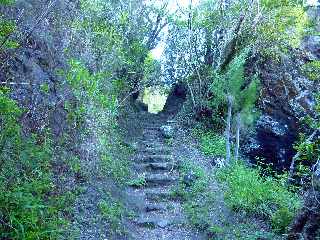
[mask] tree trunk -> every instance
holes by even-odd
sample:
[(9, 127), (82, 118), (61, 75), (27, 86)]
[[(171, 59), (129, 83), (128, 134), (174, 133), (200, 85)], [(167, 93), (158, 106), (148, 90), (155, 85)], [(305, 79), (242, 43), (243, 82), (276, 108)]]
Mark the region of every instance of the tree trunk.
[(226, 135), (226, 164), (229, 164), (231, 160), (230, 138), (231, 132), (231, 126), (232, 112), (232, 108), (233, 100), (231, 95), (228, 95), (227, 99), (228, 103), (228, 114), (227, 118)]
[(224, 59), (220, 66), (220, 70), (225, 70), (228, 65), (232, 60), (234, 56), (237, 51), (236, 50), (238, 39), (239, 37), (242, 24), (244, 21), (244, 15), (241, 15), (237, 26), (235, 30), (234, 31), (234, 36), (231, 40), (227, 45), (224, 51)]
[(237, 114), (237, 118), (236, 133), (236, 139), (235, 154), (235, 160), (237, 161), (239, 157), (239, 153), (240, 141), (240, 132), (241, 120), (241, 116), (240, 112), (238, 113)]

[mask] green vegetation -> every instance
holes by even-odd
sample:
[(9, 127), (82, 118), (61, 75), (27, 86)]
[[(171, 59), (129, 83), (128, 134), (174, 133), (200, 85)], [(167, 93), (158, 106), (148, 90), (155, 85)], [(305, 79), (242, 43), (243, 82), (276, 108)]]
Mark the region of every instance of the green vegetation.
[(66, 220), (63, 214), (68, 205), (67, 195), (72, 193), (68, 192), (63, 195), (59, 193), (57, 187), (54, 183), (52, 168), (53, 160), (53, 149), (50, 134), (45, 132), (41, 134), (33, 134), (27, 137), (23, 135), (18, 119), (21, 115), (22, 111), (17, 105), (17, 103), (9, 98), (7, 93), (8, 89), (0, 89), (0, 119), (1, 124), (0, 143), (0, 213), (0, 217), (2, 221), (0, 225), (0, 238), (9, 239), (56, 239), (62, 234), (68, 222)]
[[(61, 239), (70, 234), (70, 223), (74, 222), (73, 206), (78, 194), (85, 194), (83, 183), (94, 184), (96, 179), (113, 186), (104, 186), (102, 191), (106, 196), (97, 205), (100, 214), (97, 219), (110, 223), (111, 232), (123, 234), (123, 221), (130, 215), (124, 205), (110, 188), (121, 189), (128, 186), (141, 187), (146, 185), (145, 175), (131, 178), (129, 156), (134, 150), (124, 144), (124, 134), (119, 127), (121, 112), (130, 108), (136, 94), (145, 89), (144, 101), (150, 103), (149, 95), (158, 103), (148, 109), (159, 112), (165, 103), (166, 90), (151, 87), (161, 82), (182, 82), (180, 91), (187, 94), (188, 101), (184, 109), (193, 120), (206, 120), (211, 129), (195, 130), (194, 135), (199, 141), (200, 149), (208, 158), (216, 157), (217, 162), (225, 158), (229, 138), (238, 140), (250, 131), (259, 114), (256, 105), (260, 90), (260, 69), (266, 59), (279, 60), (293, 49), (298, 48), (301, 40), (313, 28), (301, 1), (287, 0), (263, 0), (250, 3), (246, 0), (232, 1), (224, 6), (212, 0), (207, 0), (171, 14), (168, 5), (153, 4), (148, 1), (129, 1), (128, 5), (121, 1), (81, 0), (70, 18), (63, 18), (65, 3), (46, 9), (40, 4), (33, 8), (41, 10), (35, 19), (16, 8), (0, 13), (0, 48), (1, 58), (5, 63), (0, 68), (0, 77), (6, 85), (10, 79), (16, 98), (21, 93), (31, 95), (19, 97), (21, 106), (11, 98), (9, 89), (0, 87), (0, 239)], [(181, 176), (178, 187), (171, 194), (183, 201), (183, 209), (193, 227), (203, 230), (213, 239), (243, 239), (276, 238), (287, 231), (288, 226), (301, 206), (299, 197), (287, 183), (286, 173), (281, 177), (274, 173), (266, 174), (256, 167), (251, 168), (240, 162), (235, 162), (214, 172), (189, 161), (184, 161), (179, 169)], [(303, 134), (294, 147), (298, 151), (294, 178), (311, 181), (313, 166), (319, 161), (320, 141), (318, 137), (310, 139), (310, 133), (319, 129), (319, 116), (304, 118), (308, 125), (309, 132)], [(305, 64), (300, 71), (317, 85), (320, 73), (320, 61), (314, 60)], [(14, 82), (20, 76), (14, 76), (13, 71), (23, 71), (28, 78), (41, 72), (42, 68), (46, 68), (44, 72), (50, 79), (50, 84), (29, 79), (25, 82)], [(152, 50), (158, 45), (163, 28), (168, 29), (164, 52), (165, 58), (159, 61), (153, 57)], [(262, 218), (273, 228), (273, 232), (262, 232), (258, 224), (248, 224), (257, 217)], [(39, 119), (34, 114), (44, 113), (44, 124), (39, 127), (30, 127), (29, 120)], [(1, 8), (9, 8), (15, 0), (0, 0)], [(228, 106), (231, 112), (227, 121), (231, 127), (224, 138)], [(62, 66), (56, 78), (49, 66)], [(53, 124), (58, 125), (60, 120), (64, 122), (58, 134)], [(61, 54), (56, 44), (69, 47)], [(31, 107), (34, 99), (39, 111), (24, 108)], [(164, 143), (172, 147), (174, 139), (165, 139)], [(233, 99), (229, 107), (227, 101), (228, 96)], [(231, 221), (224, 219), (228, 214), (232, 217)], [(232, 227), (232, 221), (242, 224)], [(220, 205), (227, 213), (219, 211)], [(222, 214), (214, 217), (212, 212)], [(315, 107), (320, 112), (319, 104)]]
[[(262, 237), (266, 239), (284, 239), (275, 233), (262, 229), (257, 223), (254, 215), (250, 216), (249, 212), (245, 215), (243, 212), (235, 213), (233, 217), (229, 214), (224, 202), (229, 200), (227, 197), (228, 189), (225, 193), (225, 200), (223, 194), (223, 186), (226, 182), (223, 177), (227, 177), (226, 169), (220, 169), (218, 174), (222, 183), (218, 185), (215, 181), (216, 173), (208, 173), (201, 167), (185, 160), (179, 171), (181, 176), (178, 188), (173, 189), (172, 196), (181, 199), (183, 203), (183, 208), (190, 224), (196, 229), (200, 229), (207, 234), (210, 239), (216, 239), (223, 240), (234, 239), (249, 240), (247, 239), (257, 240)], [(272, 220), (277, 227), (284, 223), (284, 217), (288, 216), (292, 217), (292, 213), (283, 213), (283, 209), (274, 213)], [(251, 196), (243, 192), (242, 199), (238, 198), (241, 203)], [(187, 181), (187, 176), (192, 176), (193, 181)], [(242, 187), (239, 184), (236, 189), (240, 192)], [(247, 173), (251, 174), (251, 169), (247, 169)], [(233, 201), (233, 192), (229, 196)], [(239, 177), (244, 178), (249, 179), (241, 174)], [(276, 195), (280, 198), (281, 192)], [(289, 198), (285, 198), (282, 203)], [(270, 210), (275, 206), (270, 206)], [(282, 195), (286, 196), (287, 192)], [(250, 212), (254, 214), (258, 212)], [(257, 179), (250, 179), (252, 181)]]
[(0, 4), (5, 5), (9, 5), (14, 3), (16, 1), (14, 0), (0, 0)]
[(40, 87), (41, 91), (45, 92), (43, 93), (48, 93), (49, 91), (49, 85), (47, 84), (42, 84)]
[(106, 174), (106, 176), (109, 176), (116, 181), (116, 183), (120, 184), (124, 184), (128, 178), (129, 176), (129, 170), (130, 164), (125, 156), (124, 155), (121, 159), (105, 154), (104, 153), (101, 157), (101, 169), (102, 173)]
[[(246, 215), (241, 218), (247, 218), (251, 216), (261, 216), (267, 219), (275, 232), (280, 233), (284, 233), (302, 204), (299, 196), (287, 189), (286, 181), (287, 175), (272, 177), (267, 174), (262, 174), (259, 168), (251, 168), (246, 166), (240, 162), (234, 162), (230, 165), (216, 170), (214, 177), (219, 180), (220, 184), (225, 185), (224, 194), (224, 200), (229, 208)], [(225, 156), (225, 141), (223, 137), (210, 132), (206, 133), (198, 129), (194, 135), (199, 138), (200, 144), (200, 148), (204, 154), (218, 157)], [(258, 239), (259, 226), (251, 226), (251, 231), (248, 226), (239, 231), (231, 226), (225, 225), (224, 226), (216, 225), (211, 226), (207, 224), (207, 231), (215, 236), (231, 236), (230, 231), (239, 236), (238, 239)], [(194, 191), (186, 188), (184, 194), (181, 194), (188, 204), (186, 210), (191, 219), (191, 223), (197, 225), (197, 216), (203, 221), (206, 217), (200, 218), (197, 214), (197, 211), (202, 212), (198, 215), (206, 216), (207, 212), (217, 203), (213, 201), (209, 201), (205, 207), (197, 205), (193, 207), (192, 200), (196, 198), (187, 194)], [(207, 191), (204, 186), (208, 186), (210, 181), (207, 180), (205, 183), (201, 183), (202, 188), (196, 191), (203, 199)], [(197, 167), (193, 166), (192, 171), (197, 172), (200, 179), (204, 179), (208, 178), (208, 173), (205, 173)], [(189, 168), (182, 168), (182, 173), (187, 174), (190, 170), (190, 165)], [(271, 232), (270, 237), (276, 237)], [(250, 233), (254, 230), (254, 234)]]
[(320, 60), (315, 60), (305, 64), (302, 69), (303, 73), (311, 80), (316, 81), (320, 81)]
[(283, 49), (289, 47), (297, 48), (300, 44), (302, 38), (304, 37), (309, 25), (309, 21), (306, 13), (301, 2), (293, 1), (289, 0), (281, 1), (267, 0), (269, 1), (262, 1), (262, 5), (266, 8), (270, 18), (265, 20), (261, 26), (259, 31), (260, 37), (266, 42), (268, 47), (267, 51), (277, 48)]
[[(66, 78), (73, 90), (74, 94), (77, 98), (76, 108), (71, 111), (71, 122), (76, 122), (79, 127), (83, 128), (83, 131), (87, 131), (92, 133), (96, 133), (98, 137), (96, 148), (99, 152), (101, 173), (113, 178), (117, 183), (122, 184), (124, 183), (129, 175), (129, 167), (130, 165), (127, 160), (127, 155), (132, 151), (122, 143), (121, 137), (118, 132), (117, 125), (115, 118), (117, 114), (116, 110), (117, 106), (117, 97), (120, 93), (119, 82), (115, 80), (110, 82), (106, 82), (107, 73), (103, 72), (94, 74), (91, 74), (87, 68), (81, 62), (74, 60), (70, 60), (70, 71), (66, 73)], [(91, 125), (85, 125), (83, 119), (92, 119)], [(113, 152), (117, 152), (117, 156), (112, 155)], [(112, 138), (106, 136), (112, 136)]]
[(171, 138), (165, 138), (164, 141), (166, 145), (171, 146), (172, 146), (173, 142), (173, 139)]
[(129, 186), (136, 187), (141, 187), (145, 185), (146, 183), (146, 181), (145, 176), (140, 176), (136, 178), (128, 181), (127, 183)]
[(214, 156), (225, 157), (226, 153), (226, 148), (225, 150), (226, 142), (224, 136), (218, 135), (212, 132), (207, 132), (209, 133), (203, 133), (200, 139), (200, 147), (203, 153), (209, 156)]
[(241, 116), (241, 120), (246, 126), (250, 126), (254, 121), (258, 115), (255, 105), (258, 97), (259, 86), (260, 82), (257, 76), (253, 76), (248, 79), (244, 76), (244, 67), (249, 53), (249, 49), (244, 49), (231, 61), (227, 68), (225, 72), (214, 72), (212, 76), (213, 81), (210, 86), (210, 89), (213, 94), (214, 95), (210, 101), (210, 106), (213, 111), (212, 117), (214, 125), (217, 130), (221, 130), (218, 128), (222, 128), (221, 119), (225, 116), (227, 107), (226, 106), (226, 96), (230, 94), (233, 98), (233, 113), (240, 112)]
[[(294, 145), (294, 149), (297, 151), (297, 156), (294, 168), (291, 177), (301, 179), (304, 184), (298, 184), (303, 188), (308, 189), (306, 188), (311, 187), (311, 183), (314, 175), (314, 171), (317, 166), (319, 160), (320, 152), (320, 140), (318, 136), (318, 133), (320, 125), (319, 112), (320, 114), (320, 95), (317, 93), (316, 100), (316, 104), (315, 109), (317, 113), (316, 117), (312, 117), (308, 115), (301, 119), (301, 123), (306, 126), (309, 130), (308, 132), (300, 134), (299, 138)], [(319, 186), (313, 182), (315, 185), (316, 189), (319, 189)]]
[[(214, 207), (214, 192), (209, 191), (209, 184), (211, 180), (210, 176), (208, 176), (202, 168), (191, 163), (185, 160), (179, 170), (181, 178), (180, 177), (179, 185), (177, 189), (173, 189), (172, 196), (177, 197), (183, 200), (183, 208), (190, 222), (193, 226), (197, 228), (205, 231), (211, 227), (211, 221), (209, 215), (210, 210)], [(190, 179), (191, 177), (190, 182), (185, 180), (189, 175)]]
[(218, 170), (216, 175), (220, 181), (226, 183), (227, 187), (225, 194), (225, 200), (230, 207), (235, 210), (243, 210), (250, 214), (258, 214), (267, 217), (272, 224), (274, 230), (281, 232), (285, 232), (288, 226), (291, 222), (297, 211), (302, 206), (299, 197), (295, 194), (289, 191), (282, 183), (282, 181), (271, 177), (262, 177), (258, 169), (246, 167), (242, 162), (234, 162), (231, 166)]
[[(0, 14), (0, 51), (7, 49), (11, 49), (16, 48), (20, 45), (17, 42), (9, 38), (16, 30), (16, 27), (15, 22), (7, 19), (3, 17), (1, 13)], [(7, 6), (7, 7), (11, 5), (16, 1), (12, 0), (0, 0), (0, 6), (3, 5)]]
[(122, 223), (123, 219), (125, 216), (126, 212), (124, 206), (119, 202), (115, 199), (113, 199), (109, 197), (107, 200), (103, 200), (98, 203), (98, 206), (103, 218), (107, 220), (110, 225), (113, 232), (116, 232), (122, 234), (124, 230), (123, 227)]

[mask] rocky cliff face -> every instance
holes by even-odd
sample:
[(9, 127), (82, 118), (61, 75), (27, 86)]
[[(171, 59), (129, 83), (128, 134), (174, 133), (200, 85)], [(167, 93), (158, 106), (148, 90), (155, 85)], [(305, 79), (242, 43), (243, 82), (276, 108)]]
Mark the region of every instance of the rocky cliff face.
[(0, 80), (3, 86), (10, 86), (12, 90), (11, 95), (26, 111), (22, 118), (22, 122), (26, 131), (31, 132), (37, 132), (49, 127), (53, 130), (53, 133), (57, 136), (61, 135), (66, 127), (66, 112), (64, 108), (65, 101), (71, 98), (71, 94), (65, 85), (62, 78), (57, 74), (57, 70), (65, 69), (65, 65), (66, 61), (63, 50), (67, 47), (68, 41), (68, 29), (67, 24), (71, 19), (72, 13), (74, 6), (71, 1), (65, 0), (53, 1), (45, 4), (46, 1), (26, 1), (18, 0), (14, 6), (10, 7), (2, 7), (1, 12), (9, 19), (18, 19), (17, 24), (18, 31), (15, 36), (11, 36), (21, 45), (18, 49), (4, 51), (0, 55), (1, 59)]
[[(320, 36), (308, 36), (303, 40), (301, 49), (297, 50), (292, 50), (290, 54), (281, 56), (281, 60), (277, 61), (270, 59), (261, 63), (257, 63), (257, 59), (252, 60), (256, 65), (259, 70), (262, 87), (258, 104), (262, 114), (255, 125), (256, 134), (248, 140), (248, 144), (245, 147), (245, 152), (252, 157), (261, 157), (270, 162), (280, 169), (289, 167), (291, 160), (295, 153), (293, 149), (292, 145), (297, 139), (298, 135), (301, 130), (299, 120), (308, 114), (314, 117), (315, 95), (319, 90), (319, 81), (310, 80), (302, 73), (301, 69), (304, 64), (308, 62), (320, 59)], [(317, 20), (320, 15), (320, 7), (316, 12), (313, 8), (313, 15)]]

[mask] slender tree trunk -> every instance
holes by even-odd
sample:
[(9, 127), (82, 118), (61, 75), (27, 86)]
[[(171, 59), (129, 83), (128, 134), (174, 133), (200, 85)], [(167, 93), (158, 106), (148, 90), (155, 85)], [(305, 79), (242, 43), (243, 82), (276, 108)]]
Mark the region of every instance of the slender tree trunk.
[(237, 119), (236, 134), (236, 139), (235, 154), (235, 160), (237, 161), (239, 157), (239, 153), (240, 141), (240, 132), (241, 120), (241, 116), (240, 112), (238, 113), (237, 114)]
[(232, 108), (233, 100), (231, 95), (228, 95), (227, 99), (228, 103), (228, 114), (227, 118), (226, 135), (226, 164), (229, 164), (231, 160), (231, 149), (230, 144), (231, 126), (232, 112)]

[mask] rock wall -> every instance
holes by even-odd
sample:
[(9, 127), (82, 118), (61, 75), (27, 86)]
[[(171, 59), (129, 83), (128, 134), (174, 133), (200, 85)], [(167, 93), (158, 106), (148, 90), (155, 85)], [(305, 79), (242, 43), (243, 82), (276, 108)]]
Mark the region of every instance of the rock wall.
[[(253, 158), (257, 157), (264, 158), (267, 162), (272, 163), (279, 169), (288, 168), (295, 153), (292, 145), (297, 139), (298, 135), (302, 130), (300, 127), (299, 119), (307, 115), (314, 116), (315, 95), (320, 89), (319, 81), (314, 81), (309, 79), (301, 73), (301, 68), (304, 64), (313, 60), (320, 60), (320, 36), (308, 36), (302, 41), (301, 49), (291, 50), (290, 54), (281, 56), (280, 61), (270, 59), (261, 63), (257, 58), (251, 60), (248, 65), (252, 69), (253, 64), (259, 71), (262, 86), (258, 103), (261, 114), (255, 126), (256, 133), (248, 140), (243, 150)], [(313, 17), (317, 19), (320, 15), (320, 8), (312, 8)]]
[(2, 7), (0, 10), (8, 19), (18, 20), (16, 25), (18, 30), (12, 38), (16, 40), (20, 45), (17, 49), (9, 50), (0, 53), (1, 64), (0, 73), (0, 80), (3, 86), (10, 86), (12, 98), (18, 101), (21, 107), (26, 110), (21, 120), (26, 132), (38, 132), (43, 130), (48, 127), (52, 129), (53, 133), (57, 136), (62, 135), (67, 127), (66, 120), (67, 113), (64, 108), (65, 101), (72, 98), (72, 96), (62, 77), (57, 74), (58, 70), (64, 70), (66, 66), (66, 59), (64, 49), (68, 46), (70, 27), (68, 26), (75, 6), (72, 1), (64, 0), (53, 1), (35, 0), (27, 0), (29, 1), (18, 0), (14, 6), (7, 7)]

